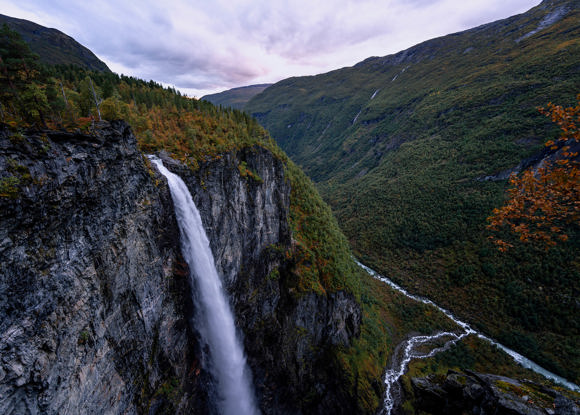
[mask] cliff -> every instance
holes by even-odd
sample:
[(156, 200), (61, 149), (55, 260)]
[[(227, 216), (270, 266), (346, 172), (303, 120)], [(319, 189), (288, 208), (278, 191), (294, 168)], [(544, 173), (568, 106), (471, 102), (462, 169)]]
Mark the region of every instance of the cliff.
[[(0, 223), (0, 412), (7, 414), (150, 413), (212, 413), (212, 380), (203, 368), (204, 354), (190, 320), (195, 316), (186, 266), (180, 257), (178, 235), (170, 195), (164, 179), (150, 167), (141, 154), (129, 127), (124, 122), (100, 123), (92, 135), (54, 131), (14, 133), (3, 127), (0, 132), (0, 203), (3, 214)], [(333, 360), (333, 349), (349, 345), (350, 339), (358, 333), (361, 315), (354, 296), (341, 291), (330, 293), (296, 293), (292, 287), (292, 262), (283, 254), (293, 241), (288, 219), (290, 191), (283, 164), (268, 151), (258, 147), (230, 152), (204, 163), (195, 172), (164, 157), (170, 168), (184, 177), (201, 212), (218, 266), (234, 305), (237, 323), (241, 330), (263, 413), (347, 413), (354, 403), (347, 401), (339, 383), (340, 373)]]
[[(140, 413), (173, 397), (161, 407), (191, 409), (197, 386), (188, 374), (196, 365), (195, 347), (187, 319), (187, 310), (190, 306), (186, 279), (178, 273), (178, 236), (167, 189), (155, 186), (136, 147), (136, 141), (126, 123), (105, 124), (94, 136), (71, 133), (49, 132), (21, 135), (2, 130), (0, 138), (0, 167), (3, 185), (12, 177), (14, 190), (0, 199), (3, 214), (0, 224), (1, 255), (0, 306), (0, 412), (7, 414), (58, 413)], [(178, 397), (165, 393), (168, 386), (191, 390)]]
[(360, 309), (353, 296), (342, 291), (323, 295), (312, 292), (298, 294), (294, 288), (292, 265), (284, 254), (291, 248), (292, 238), (289, 222), (290, 184), (285, 176), (283, 163), (262, 147), (253, 147), (227, 154), (217, 160), (206, 163), (194, 172), (167, 159), (165, 163), (185, 180), (201, 213), (211, 243), (219, 273), (223, 276), (235, 309), (239, 327), (243, 328), (245, 347), (265, 413), (351, 413), (357, 403), (348, 401), (346, 393), (338, 383), (340, 368), (332, 361), (334, 348), (340, 346), (348, 347), (352, 336), (358, 335), (361, 316)]

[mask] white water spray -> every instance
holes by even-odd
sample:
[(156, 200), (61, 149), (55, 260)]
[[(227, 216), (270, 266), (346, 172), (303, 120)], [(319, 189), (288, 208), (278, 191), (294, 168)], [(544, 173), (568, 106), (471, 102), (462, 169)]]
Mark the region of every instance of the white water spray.
[(191, 284), (199, 289), (200, 332), (209, 347), (212, 364), (210, 370), (218, 385), (220, 412), (226, 415), (259, 415), (251, 385), (250, 376), (241, 344), (237, 336), (232, 313), (215, 266), (214, 260), (199, 212), (185, 183), (176, 175), (167, 170), (160, 159), (150, 155), (151, 161), (155, 164), (160, 173), (165, 176), (168, 182), (180, 231), (182, 253), (189, 266)]
[[(427, 358), (447, 349), (458, 341), (467, 336), (473, 334), (486, 341), (496, 346), (509, 355), (520, 365), (574, 391), (580, 392), (579, 386), (543, 368), (534, 362), (514, 351), (482, 334), (473, 329), (466, 323), (456, 318), (452, 313), (436, 304), (431, 300), (411, 294), (406, 290), (389, 279), (379, 274), (375, 271), (361, 263), (355, 260), (356, 263), (374, 278), (388, 285), (397, 291), (414, 300), (422, 303), (431, 305), (440, 311), (462, 328), (463, 332), (459, 334), (447, 332), (438, 333), (431, 336), (416, 336), (411, 338), (406, 341), (402, 358), (398, 361), (393, 357), (393, 368), (387, 370), (384, 380), (385, 386), (385, 393), (384, 404), (380, 414), (390, 415), (395, 402), (393, 394), (393, 387), (399, 379), (405, 373), (408, 363), (414, 358)], [(427, 354), (421, 355), (413, 352), (418, 346), (430, 343), (444, 337), (452, 337), (444, 346), (432, 350)]]

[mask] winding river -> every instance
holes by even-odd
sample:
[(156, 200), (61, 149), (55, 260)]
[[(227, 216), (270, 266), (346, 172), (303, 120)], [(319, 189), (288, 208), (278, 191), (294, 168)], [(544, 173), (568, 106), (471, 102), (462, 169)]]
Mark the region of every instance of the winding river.
[[(356, 260), (358, 265), (374, 278), (388, 285), (395, 290), (416, 301), (433, 306), (444, 314), (461, 328), (461, 333), (445, 332), (440, 332), (433, 335), (423, 336), (415, 336), (407, 339), (394, 355), (391, 365), (386, 371), (384, 379), (385, 387), (385, 394), (383, 407), (380, 415), (390, 415), (395, 403), (394, 388), (401, 376), (406, 372), (408, 364), (412, 359), (421, 359), (431, 357), (440, 352), (446, 350), (463, 338), (469, 335), (474, 335), (494, 345), (506, 353), (522, 366), (535, 372), (573, 391), (580, 392), (579, 386), (543, 368), (529, 359), (473, 329), (466, 323), (458, 319), (449, 311), (439, 306), (429, 299), (414, 295), (397, 284)], [(444, 339), (448, 339), (443, 346), (435, 348), (426, 353), (417, 352), (420, 346), (437, 343)]]

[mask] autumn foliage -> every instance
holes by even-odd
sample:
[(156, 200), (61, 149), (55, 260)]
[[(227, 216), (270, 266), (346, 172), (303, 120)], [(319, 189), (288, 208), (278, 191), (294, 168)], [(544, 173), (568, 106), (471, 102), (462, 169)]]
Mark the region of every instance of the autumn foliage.
[[(539, 167), (527, 170), (518, 176), (514, 174), (510, 177), (511, 187), (508, 191), (509, 198), (503, 207), (494, 210), (492, 216), (488, 218), (488, 228), (494, 231), (499, 231), (506, 227), (519, 236), (520, 242), (541, 241), (547, 248), (557, 244), (557, 241), (565, 241), (569, 238), (567, 230), (571, 226), (578, 225), (580, 221), (580, 172), (577, 152), (571, 149), (580, 142), (580, 95), (579, 93), (577, 106), (565, 108), (549, 103), (547, 108), (540, 108), (540, 112), (547, 116), (563, 130), (558, 140), (549, 140), (545, 145), (554, 152), (553, 161), (542, 161)], [(513, 245), (499, 238), (490, 237), (502, 252), (513, 246)]]

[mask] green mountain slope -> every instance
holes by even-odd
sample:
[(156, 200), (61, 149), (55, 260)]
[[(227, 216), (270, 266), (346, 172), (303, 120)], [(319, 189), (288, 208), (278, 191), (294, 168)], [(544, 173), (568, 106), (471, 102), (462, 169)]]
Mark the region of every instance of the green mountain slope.
[(506, 180), (482, 180), (510, 170), (541, 149), (542, 142), (557, 135), (558, 131), (536, 108), (550, 102), (570, 106), (580, 90), (580, 1), (545, 1), (527, 13), (426, 42), (391, 56), (370, 58), (352, 67), (310, 77), (289, 78), (274, 85), (252, 99), (244, 109), (256, 116), (289, 155), (315, 180), (325, 200), (331, 204), (356, 253), (364, 260), (419, 294), (427, 295), (496, 338), (542, 364), (576, 382), (580, 380), (580, 304), (577, 300), (580, 292), (578, 228), (572, 229), (570, 242), (546, 253), (541, 247), (519, 247), (507, 254), (499, 254), (487, 239), (486, 218), (503, 200)]
[(258, 85), (253, 85), (236, 88), (214, 94), (204, 96), (200, 99), (208, 101), (215, 105), (219, 105), (225, 107), (229, 107), (237, 109), (242, 109), (250, 99), (273, 84), (256, 84)]
[(73, 64), (91, 70), (110, 72), (106, 64), (99, 59), (94, 53), (79, 43), (71, 37), (55, 29), (48, 28), (26, 20), (11, 17), (0, 14), (0, 26), (6, 24), (13, 30), (19, 33), (22, 37), (29, 45), (32, 51), (39, 55), (42, 62), (49, 64)]

